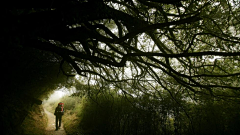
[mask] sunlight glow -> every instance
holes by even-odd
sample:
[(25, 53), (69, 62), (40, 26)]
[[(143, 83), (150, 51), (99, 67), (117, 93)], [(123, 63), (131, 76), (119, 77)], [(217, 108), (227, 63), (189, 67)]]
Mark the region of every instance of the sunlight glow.
[(61, 98), (65, 95), (65, 92), (64, 92), (60, 90), (56, 90), (49, 98), (48, 100), (57, 100)]
[(64, 96), (69, 93), (67, 89), (66, 91), (66, 88), (62, 88), (55, 90), (54, 93), (49, 96), (50, 97), (43, 102), (56, 102), (57, 101)]

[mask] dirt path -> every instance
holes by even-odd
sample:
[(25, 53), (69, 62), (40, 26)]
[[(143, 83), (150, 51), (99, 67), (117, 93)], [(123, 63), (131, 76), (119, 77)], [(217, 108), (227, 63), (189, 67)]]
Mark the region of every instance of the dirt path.
[(44, 110), (48, 117), (48, 125), (46, 129), (46, 135), (66, 135), (66, 133), (63, 127), (63, 122), (61, 128), (59, 130), (55, 131), (56, 127), (55, 129), (55, 118), (54, 114), (53, 114), (45, 109)]

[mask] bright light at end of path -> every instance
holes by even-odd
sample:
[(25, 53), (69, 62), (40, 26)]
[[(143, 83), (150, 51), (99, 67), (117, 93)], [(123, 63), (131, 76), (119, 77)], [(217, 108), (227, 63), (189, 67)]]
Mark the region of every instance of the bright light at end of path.
[(47, 100), (49, 102), (53, 102), (59, 100), (61, 98), (65, 95), (66, 95), (66, 92), (65, 92), (61, 90), (55, 90), (57, 91), (53, 91), (55, 92), (51, 95), (50, 96)]
[(65, 92), (58, 90), (60, 91), (55, 91), (54, 94), (55, 94), (60, 98), (64, 96), (65, 94)]

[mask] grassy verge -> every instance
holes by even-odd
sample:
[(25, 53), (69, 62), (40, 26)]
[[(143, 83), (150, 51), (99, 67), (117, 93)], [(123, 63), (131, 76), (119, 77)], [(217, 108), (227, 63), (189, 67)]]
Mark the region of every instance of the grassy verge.
[(45, 131), (45, 129), (47, 125), (47, 117), (44, 112), (43, 107), (44, 106), (33, 105), (32, 109), (30, 110), (28, 115), (25, 119), (21, 126), (23, 130), (23, 134), (26, 135), (43, 135)]
[(76, 97), (72, 97), (66, 96), (61, 99), (61, 100), (64, 104), (65, 102), (65, 115), (64, 113), (63, 118), (64, 128), (68, 135), (69, 134), (79, 134), (79, 128), (78, 128), (80, 123), (79, 116), (77, 115), (79, 111), (78, 109), (81, 108), (81, 103), (80, 105), (81, 99), (82, 98)]
[(64, 128), (67, 134), (77, 134), (79, 133), (78, 128), (79, 122), (80, 124), (78, 116), (74, 113), (67, 112), (63, 117)]

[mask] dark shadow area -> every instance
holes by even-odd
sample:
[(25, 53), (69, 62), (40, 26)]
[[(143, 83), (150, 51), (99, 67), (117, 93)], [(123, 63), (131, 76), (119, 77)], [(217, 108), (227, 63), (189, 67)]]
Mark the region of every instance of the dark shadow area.
[[(23, 47), (15, 42), (5, 42), (2, 47), (0, 55), (1, 67), (1, 96), (0, 101), (2, 105), (2, 110), (0, 113), (1, 128), (2, 126), (4, 130), (5, 128), (4, 133), (9, 134), (20, 134), (22, 131), (20, 127), (22, 123), (34, 105), (41, 105), (43, 99), (48, 97), (48, 95), (52, 93), (53, 90), (59, 87), (63, 84), (67, 82), (68, 78), (62, 74), (62, 73), (59, 69), (61, 59), (52, 53), (41, 51), (31, 48)], [(12, 37), (16, 39), (17, 41), (17, 37)]]

